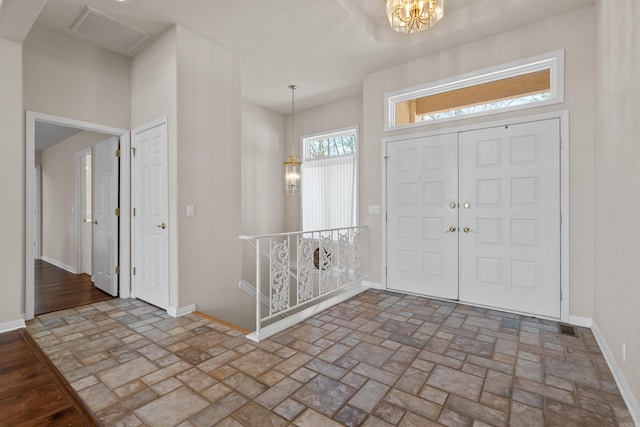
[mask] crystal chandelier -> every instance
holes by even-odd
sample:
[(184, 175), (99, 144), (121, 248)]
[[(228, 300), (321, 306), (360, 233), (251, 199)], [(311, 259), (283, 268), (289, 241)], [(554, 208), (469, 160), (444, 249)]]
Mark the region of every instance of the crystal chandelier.
[(386, 12), (392, 29), (399, 32), (412, 33), (428, 29), (444, 16), (444, 6), (445, 0), (385, 0), (386, 4)]
[(285, 167), (285, 173), (286, 195), (290, 195), (294, 196), (300, 194), (301, 162), (295, 154), (294, 143), (295, 138), (294, 131), (295, 96), (294, 95), (298, 85), (290, 85), (288, 86), (292, 93), (292, 102), (291, 133), (291, 154), (284, 163)]

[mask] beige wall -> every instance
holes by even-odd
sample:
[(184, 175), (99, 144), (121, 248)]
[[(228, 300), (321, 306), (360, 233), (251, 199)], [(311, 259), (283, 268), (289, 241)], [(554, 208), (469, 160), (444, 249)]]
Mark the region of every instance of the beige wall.
[(1, 60), (0, 71), (0, 148), (3, 152), (0, 156), (0, 198), (2, 206), (0, 210), (0, 234), (2, 241), (0, 245), (0, 270), (2, 277), (0, 288), (2, 295), (0, 299), (0, 324), (22, 320), (24, 312), (24, 195), (25, 184), (24, 165), (24, 119), (22, 99), (23, 80), (22, 75), (22, 62), (23, 50), (20, 44), (0, 39), (0, 56)]
[[(310, 135), (358, 125), (360, 133), (360, 146), (363, 146), (362, 124), (363, 100), (362, 96), (354, 96), (342, 100), (311, 109), (295, 113), (294, 137), (296, 154), (302, 159), (302, 143), (301, 138)], [(299, 231), (301, 227), (301, 216), (300, 197), (290, 195), (286, 200), (286, 231)], [(291, 115), (288, 115), (286, 121), (286, 153), (289, 154), (291, 150)], [(360, 188), (369, 185), (361, 181)], [(297, 90), (303, 91), (304, 87)], [(305, 183), (301, 183), (302, 188)], [(284, 166), (282, 172), (284, 175)]]
[[(240, 58), (231, 52), (182, 27), (177, 27), (178, 87), (178, 195), (179, 305), (197, 304), (199, 310), (245, 327), (252, 310), (251, 299), (237, 288), (241, 273), (241, 243), (238, 237), (241, 233), (241, 121)], [(195, 205), (195, 217), (186, 217), (186, 204)]]
[[(639, 190), (640, 174), (640, 147), (637, 127), (640, 110), (640, 3), (634, 0), (614, 1), (598, 0), (597, 5), (598, 12), (597, 35), (597, 93), (595, 163), (595, 275), (594, 324), (603, 335), (634, 396), (636, 416), (640, 416), (638, 402), (640, 398), (640, 309), (640, 287), (637, 282), (640, 275), (640, 230), (637, 226), (640, 209), (640, 194)], [(626, 342), (626, 361), (623, 361), (621, 340)]]
[(286, 133), (284, 115), (272, 111), (250, 103), (242, 102), (242, 153), (241, 157), (242, 165), (242, 234), (251, 235), (277, 233), (285, 231), (285, 206), (284, 163), (287, 153), (284, 142)]
[(110, 137), (103, 134), (83, 131), (41, 152), (42, 160), (42, 256), (66, 265), (72, 270), (78, 271), (77, 260), (77, 229), (75, 209), (75, 197), (76, 153), (92, 147)]
[[(571, 216), (570, 297), (570, 315), (591, 318), (593, 314), (593, 170), (594, 65), (595, 19), (594, 9), (590, 7), (472, 43), (366, 76), (363, 85), (364, 121), (361, 144), (361, 196), (360, 203), (362, 224), (370, 226), (370, 246), (369, 251), (370, 281), (381, 282), (382, 257), (382, 216), (367, 214), (365, 207), (369, 205), (382, 205), (382, 139), (425, 132), (440, 128), (450, 127), (558, 110), (570, 110), (570, 212)], [(470, 119), (400, 131), (384, 132), (384, 93), (491, 67), (551, 51), (565, 48), (565, 103), (526, 111), (501, 114), (486, 118)]]
[[(241, 234), (252, 235), (279, 233), (285, 231), (285, 202), (284, 169), (283, 162), (286, 156), (285, 139), (285, 116), (251, 103), (242, 102), (242, 151), (241, 155), (242, 185)], [(255, 248), (249, 243), (242, 240), (242, 278), (255, 286)], [(255, 329), (255, 301), (251, 297), (251, 314), (247, 319), (247, 329)], [(268, 269), (263, 269), (262, 283), (268, 283)]]
[[(238, 282), (241, 276), (241, 248), (238, 236), (241, 232), (240, 134), (240, 59), (230, 52), (194, 33), (179, 26), (172, 26), (132, 61), (132, 123), (134, 128), (164, 116), (168, 117), (169, 185), (170, 306), (176, 308), (196, 304), (198, 310), (243, 326), (249, 326), (252, 309), (252, 300), (238, 289)], [(187, 204), (195, 205), (195, 217), (186, 217)]]
[(24, 108), (28, 110), (127, 129), (130, 124), (130, 59), (91, 44), (56, 32), (41, 26), (35, 25), (24, 42)]
[(177, 223), (177, 183), (178, 177), (177, 160), (177, 57), (176, 26), (172, 26), (134, 58), (131, 65), (131, 126), (133, 130), (148, 123), (166, 116), (167, 120), (168, 141), (169, 217), (169, 276), (170, 296), (169, 300), (172, 307), (177, 307), (178, 293), (178, 228), (171, 225)]

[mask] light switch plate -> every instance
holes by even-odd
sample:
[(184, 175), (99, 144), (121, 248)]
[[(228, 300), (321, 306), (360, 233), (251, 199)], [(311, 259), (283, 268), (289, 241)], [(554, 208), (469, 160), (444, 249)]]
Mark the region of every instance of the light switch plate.
[(194, 217), (195, 215), (195, 209), (194, 205), (187, 205), (186, 212), (187, 210), (187, 217)]

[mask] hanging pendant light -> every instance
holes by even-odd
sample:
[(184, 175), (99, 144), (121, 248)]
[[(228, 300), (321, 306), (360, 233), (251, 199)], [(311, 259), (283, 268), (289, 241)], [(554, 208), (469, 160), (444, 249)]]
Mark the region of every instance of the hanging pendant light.
[(291, 137), (291, 153), (287, 160), (284, 162), (285, 168), (285, 173), (286, 195), (290, 195), (294, 196), (300, 194), (301, 163), (302, 163), (295, 153), (294, 144), (295, 136), (294, 136), (295, 92), (297, 85), (290, 85), (288, 86), (292, 93)]

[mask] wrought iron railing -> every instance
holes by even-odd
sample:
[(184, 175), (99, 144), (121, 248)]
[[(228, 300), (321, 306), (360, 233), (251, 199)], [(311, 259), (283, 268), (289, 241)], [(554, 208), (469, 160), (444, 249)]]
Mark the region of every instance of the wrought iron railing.
[(336, 295), (359, 288), (367, 275), (366, 261), (367, 255), (368, 228), (363, 226), (252, 236), (239, 236), (254, 245), (256, 268), (255, 287), (263, 297), (256, 299), (256, 331), (248, 337), (257, 340), (273, 333), (279, 329), (272, 326), (285, 315), (311, 307)]

